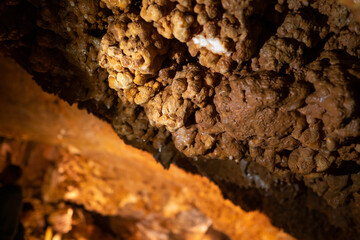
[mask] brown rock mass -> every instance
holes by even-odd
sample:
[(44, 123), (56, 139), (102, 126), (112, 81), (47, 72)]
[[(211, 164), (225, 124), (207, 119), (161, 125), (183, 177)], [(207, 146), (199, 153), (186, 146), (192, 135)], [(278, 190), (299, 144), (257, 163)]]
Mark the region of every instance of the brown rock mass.
[(249, 0), (245, 1), (233, 0), (145, 0), (141, 1), (75, 0), (48, 1), (6, 0), (0, 3), (0, 50), (16, 59), (46, 91), (53, 92), (70, 102), (75, 102), (112, 124), (119, 136), (132, 145), (150, 151), (166, 168), (172, 162), (190, 171), (205, 175), (219, 185), (225, 196), (236, 203), (251, 209), (261, 209), (271, 217), (274, 223), (300, 238), (354, 239), (360, 230), (360, 185), (359, 181), (360, 97), (360, 24), (356, 20), (358, 9), (355, 1), (339, 1), (352, 7), (353, 11), (334, 0)]

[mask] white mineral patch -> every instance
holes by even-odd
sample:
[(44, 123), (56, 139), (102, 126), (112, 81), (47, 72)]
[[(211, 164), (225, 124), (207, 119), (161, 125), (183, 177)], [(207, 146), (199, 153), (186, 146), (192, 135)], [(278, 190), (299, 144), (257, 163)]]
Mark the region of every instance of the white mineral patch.
[(224, 46), (218, 38), (206, 38), (202, 35), (198, 35), (194, 37), (193, 36), (192, 40), (196, 46), (197, 45), (199, 48), (203, 47), (207, 48), (210, 51), (217, 54), (222, 54), (229, 55), (231, 54)]

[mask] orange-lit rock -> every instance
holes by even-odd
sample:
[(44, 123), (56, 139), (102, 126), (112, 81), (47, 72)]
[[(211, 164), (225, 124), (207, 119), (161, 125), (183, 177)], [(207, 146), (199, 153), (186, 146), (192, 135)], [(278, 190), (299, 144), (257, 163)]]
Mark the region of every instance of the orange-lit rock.
[[(293, 239), (272, 226), (267, 218), (258, 212), (246, 213), (228, 200), (224, 200), (218, 187), (205, 178), (187, 173), (173, 165), (168, 171), (154, 161), (151, 155), (124, 144), (113, 132), (110, 126), (83, 111), (41, 91), (24, 71), (11, 61), (1, 58), (1, 70), (4, 74), (0, 82), (0, 134), (8, 138), (1, 140), (0, 167), (4, 166), (7, 153), (11, 153), (11, 161), (22, 166), (24, 170), (24, 175), (21, 181), (24, 193), (24, 200), (32, 203), (35, 209), (30, 219), (26, 223), (28, 239), (39, 239), (44, 237), (45, 215), (50, 215), (48, 222), (51, 226), (46, 230), (47, 237), (62, 234), (63, 239), (113, 239), (109, 231), (127, 239), (186, 239), (190, 240), (205, 239)], [(69, 229), (69, 218), (73, 229), (67, 233)], [(104, 228), (103, 222), (107, 223), (108, 229)]]
[[(360, 27), (355, 10), (351, 12), (343, 3), (353, 8), (358, 1), (318, 0), (250, 0), (246, 1), (232, 0), (113, 1), (89, 0), (5, 0), (0, 2), (0, 51), (9, 55), (24, 67), (44, 89), (95, 114), (100, 118), (110, 123), (119, 137), (132, 146), (148, 151), (167, 169), (172, 163), (187, 171), (205, 176), (217, 185), (226, 198), (248, 210), (260, 209), (270, 217), (273, 223), (300, 238), (356, 238), (360, 228), (360, 166), (358, 146), (360, 137), (359, 92)], [(118, 155), (123, 150), (116, 144), (106, 143), (101, 129), (92, 135), (86, 128), (92, 124), (81, 119), (78, 127), (68, 120), (74, 115), (62, 113), (62, 104), (56, 106), (60, 114), (55, 117), (63, 121), (49, 128), (45, 127), (48, 119), (27, 133), (45, 141), (64, 145), (70, 153), (91, 160), (95, 150), (108, 149), (110, 154)], [(5, 97), (16, 103), (20, 98), (38, 100), (30, 95), (16, 96), (4, 92)], [(17, 120), (7, 125), (32, 126), (24, 118)], [(77, 191), (64, 194), (75, 199), (76, 193), (87, 189), (78, 187)], [(23, 110), (25, 116), (32, 104), (27, 101)], [(38, 113), (32, 120), (42, 116), (44, 111), (39, 108)], [(50, 176), (59, 176), (55, 170)], [(94, 121), (93, 128), (100, 125)], [(79, 168), (91, 172), (87, 167)], [(59, 192), (64, 188), (60, 183)]]

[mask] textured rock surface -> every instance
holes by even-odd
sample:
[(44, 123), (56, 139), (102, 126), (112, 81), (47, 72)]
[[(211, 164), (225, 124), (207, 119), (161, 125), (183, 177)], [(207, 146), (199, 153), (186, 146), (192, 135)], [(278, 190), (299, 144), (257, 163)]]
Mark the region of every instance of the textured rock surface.
[(174, 167), (167, 171), (153, 161), (149, 155), (133, 149), (127, 149), (133, 158), (124, 157), (103, 152), (92, 153), (81, 150), (75, 154), (71, 148), (37, 142), (12, 139), (0, 137), (0, 171), (5, 164), (7, 154), (11, 155), (11, 162), (23, 167), (24, 173), (20, 183), (23, 190), (24, 202), (32, 204), (34, 210), (30, 212), (27, 218), (22, 218), (22, 222), (26, 228), (25, 239), (36, 240), (43, 239), (47, 240), (56, 239), (54, 235), (61, 235), (61, 239), (68, 240), (106, 239), (147, 240), (159, 239), (170, 240), (175, 239), (194, 240), (208, 239), (215, 240), (246, 239), (250, 240), (259, 238), (289, 240), (293, 238), (272, 226), (267, 217), (258, 212), (247, 213), (223, 198), (219, 189), (205, 178), (186, 173), (181, 169)]
[(257, 211), (247, 212), (222, 197), (219, 188), (204, 177), (188, 173), (173, 165), (167, 171), (148, 153), (124, 144), (114, 132), (109, 124), (98, 119), (84, 110), (80, 110), (75, 106), (71, 106), (57, 97), (43, 92), (25, 71), (10, 59), (0, 57), (0, 72), (4, 73), (0, 82), (0, 172), (8, 161), (23, 167), (24, 174), (20, 182), (23, 189), (24, 201), (32, 203), (34, 210), (21, 219), (26, 228), (26, 240), (51, 240), (51, 234), (62, 234), (62, 239), (77, 240), (100, 239), (159, 240), (186, 239), (190, 240), (203, 239), (219, 240), (240, 239), (274, 239), (289, 240), (293, 238), (272, 226), (266, 216)]
[(238, 1), (234, 0), (214, 1), (146, 1), (73, 1), (21, 1), (7, 0), (0, 3), (1, 21), (0, 44), (2, 51), (12, 56), (29, 71), (45, 90), (56, 93), (70, 102), (76, 102), (111, 123), (119, 136), (129, 143), (153, 153), (165, 167), (173, 162), (189, 170), (206, 175), (220, 186), (225, 195), (237, 203), (253, 208), (260, 208), (271, 216), (274, 222), (299, 237), (324, 236), (351, 238), (360, 228), (359, 140), (360, 132), (359, 100), (360, 56), (360, 25), (355, 20), (355, 15), (334, 0), (289, 1)]

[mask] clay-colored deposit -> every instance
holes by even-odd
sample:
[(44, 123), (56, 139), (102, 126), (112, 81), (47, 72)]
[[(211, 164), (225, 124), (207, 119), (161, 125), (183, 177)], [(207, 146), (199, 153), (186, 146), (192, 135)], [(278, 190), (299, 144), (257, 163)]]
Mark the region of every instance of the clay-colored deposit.
[(173, 239), (202, 240), (206, 239), (217, 240), (242, 239), (247, 240), (259, 239), (292, 240), (291, 236), (272, 226), (266, 216), (257, 211), (247, 213), (237, 206), (222, 197), (219, 188), (204, 177), (188, 173), (174, 165), (167, 171), (149, 154), (125, 144), (116, 135), (109, 124), (82, 110), (68, 104), (55, 96), (43, 92), (23, 69), (10, 59), (0, 58), (0, 71), (4, 73), (0, 82), (0, 172), (9, 159), (14, 164), (20, 165), (23, 169), (24, 173), (20, 183), (23, 189), (24, 202), (31, 203), (35, 209), (28, 217), (22, 221), (26, 229), (24, 239), (37, 240), (56, 240), (55, 234), (60, 234), (64, 240), (112, 240), (119, 239), (142, 240)]
[[(70, 102), (76, 102), (112, 124), (118, 135), (128, 143), (151, 152), (166, 168), (172, 162), (190, 171), (206, 175), (220, 186), (225, 196), (250, 209), (260, 208), (272, 217), (274, 222), (302, 238), (330, 235), (335, 238), (353, 238), (360, 228), (360, 181), (360, 117), (359, 113), (360, 67), (360, 24), (356, 21), (358, 8), (356, 1), (314, 0), (280, 0), (276, 1), (258, 0), (186, 0), (100, 1), (96, 0), (52, 1), (6, 1), (0, 4), (1, 19), (0, 30), (1, 51), (8, 53), (26, 68), (47, 91), (53, 92)], [(14, 18), (17, 14), (22, 18)]]

